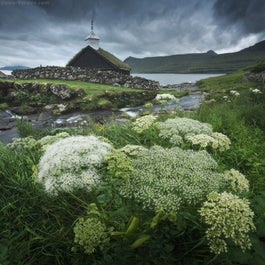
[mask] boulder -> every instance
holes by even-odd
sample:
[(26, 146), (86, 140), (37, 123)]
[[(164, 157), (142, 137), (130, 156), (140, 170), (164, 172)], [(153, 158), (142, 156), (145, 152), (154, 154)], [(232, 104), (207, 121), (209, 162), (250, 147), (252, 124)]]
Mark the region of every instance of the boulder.
[(74, 93), (70, 88), (63, 84), (53, 84), (50, 86), (50, 90), (53, 94), (61, 99), (70, 99), (73, 95)]

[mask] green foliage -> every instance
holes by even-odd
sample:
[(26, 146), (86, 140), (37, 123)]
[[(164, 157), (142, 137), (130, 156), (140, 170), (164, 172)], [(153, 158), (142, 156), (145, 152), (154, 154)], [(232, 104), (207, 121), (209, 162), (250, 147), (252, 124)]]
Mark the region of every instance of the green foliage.
[(260, 61), (252, 67), (251, 67), (247, 70), (251, 70), (250, 71), (255, 73), (259, 73), (263, 71), (265, 71), (265, 60), (261, 61)]
[[(52, 135), (41, 139), (29, 129), (25, 135), (32, 134), (34, 136), (18, 140), (8, 146), (0, 145), (0, 228), (1, 232), (0, 247), (0, 264), (92, 264), (96, 265), (109, 264), (152, 264), (156, 265), (181, 264), (229, 264), (234, 265), (265, 264), (264, 228), (265, 149), (263, 125), (263, 86), (237, 83), (242, 75), (237, 73), (227, 79), (227, 83), (220, 85), (224, 91), (211, 95), (215, 102), (203, 104), (197, 113), (180, 114), (186, 117), (192, 117), (212, 125), (214, 131), (219, 131), (228, 136), (231, 141), (230, 149), (222, 153), (214, 152), (198, 151), (198, 147), (186, 144), (182, 146), (185, 150), (175, 147), (166, 139), (159, 137), (160, 131), (155, 122), (150, 124), (140, 132), (133, 130), (136, 120), (118, 121), (102, 124), (90, 121), (90, 129), (52, 129)], [(104, 158), (96, 170), (101, 177), (95, 188), (86, 191), (82, 189), (59, 193), (57, 197), (49, 197), (36, 179), (37, 167), (45, 149), (54, 144), (61, 138), (53, 134), (63, 131), (68, 131), (70, 135), (87, 134), (97, 135), (98, 139), (105, 142), (111, 141), (115, 149)], [(215, 224), (222, 236), (239, 241), (238, 248), (229, 240), (225, 239), (228, 246), (228, 252), (217, 256), (210, 252), (205, 232)], [(58, 155), (51, 156), (46, 166), (64, 158), (64, 163), (78, 175), (91, 161), (82, 164), (82, 157), (91, 151), (95, 156), (99, 152), (92, 148), (76, 156)], [(221, 197), (214, 201), (214, 211), (221, 212), (228, 208), (231, 214), (215, 214), (210, 224), (205, 218), (213, 212), (205, 200), (210, 191), (229, 192), (234, 194), (229, 200), (225, 200), (226, 208), (219, 204)], [(257, 232), (248, 235), (249, 230), (243, 228), (245, 237), (236, 230), (244, 220), (234, 218), (240, 216), (251, 208), (255, 214), (254, 223)], [(240, 240), (249, 237), (253, 248), (242, 253), (241, 248), (244, 244)], [(162, 123), (177, 117), (170, 115), (159, 115), (156, 121)], [(218, 90), (218, 82), (210, 79), (203, 84)], [(204, 205), (206, 215), (202, 218), (198, 211)], [(227, 230), (221, 225), (222, 221), (234, 227)], [(241, 95), (234, 97), (229, 91), (236, 90)], [(59, 168), (55, 166), (49, 173), (53, 174)], [(172, 208), (181, 199), (180, 207)], [(238, 205), (242, 205), (239, 212), (234, 211)], [(252, 93), (255, 89), (259, 89), (261, 94)], [(55, 152), (62, 149), (56, 144)], [(250, 202), (250, 208), (245, 207), (248, 202), (247, 196)], [(252, 216), (249, 220), (252, 228)], [(74, 150), (70, 147), (69, 155)], [(222, 97), (227, 96), (230, 102)], [(235, 231), (235, 236), (229, 232)], [(261, 114), (255, 115), (256, 111)], [(186, 150), (192, 148), (197, 150)]]
[(263, 41), (250, 48), (243, 50), (239, 52), (223, 54), (217, 54), (210, 51), (206, 53), (174, 55), (166, 56), (153, 57), (143, 58), (142, 59), (130, 57), (124, 61), (131, 66), (133, 72), (138, 73), (226, 73), (235, 71), (239, 69), (245, 68), (255, 63), (260, 60), (265, 58), (264, 45), (264, 41)]
[(0, 103), (0, 110), (4, 110), (8, 109), (8, 104), (6, 103)]

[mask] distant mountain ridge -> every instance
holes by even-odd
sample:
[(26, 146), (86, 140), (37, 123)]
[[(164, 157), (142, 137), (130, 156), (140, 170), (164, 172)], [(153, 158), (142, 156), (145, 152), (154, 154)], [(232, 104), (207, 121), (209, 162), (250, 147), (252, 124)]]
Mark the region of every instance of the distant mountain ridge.
[(217, 54), (212, 49), (205, 53), (176, 54), (176, 55), (153, 57), (139, 58), (129, 57), (123, 61), (128, 64), (131, 68), (133, 73), (229, 73), (239, 69), (245, 68), (261, 60), (265, 59), (265, 40), (245, 49), (232, 53)]
[(19, 65), (15, 66), (8, 66), (0, 67), (0, 70), (10, 70), (8, 71), (15, 70), (19, 70), (28, 69), (30, 68), (26, 66), (22, 66)]

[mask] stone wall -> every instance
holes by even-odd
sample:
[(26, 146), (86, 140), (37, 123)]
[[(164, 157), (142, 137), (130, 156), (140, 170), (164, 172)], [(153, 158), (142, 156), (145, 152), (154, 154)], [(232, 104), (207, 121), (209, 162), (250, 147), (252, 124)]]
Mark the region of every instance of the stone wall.
[(97, 70), (75, 67), (66, 67), (49, 66), (45, 67), (40, 67), (23, 70), (15, 70), (11, 73), (17, 78), (22, 79), (35, 79), (39, 78), (46, 79), (52, 79), (75, 80), (86, 81), (95, 83), (106, 84), (125, 87), (130, 88), (137, 88), (149, 90), (158, 90), (160, 86), (159, 87), (159, 82), (138, 77), (133, 77), (129, 75), (126, 75), (112, 71), (105, 71)]
[(258, 73), (249, 73), (244, 75), (243, 80), (243, 81), (248, 82), (252, 82), (265, 83), (265, 71)]

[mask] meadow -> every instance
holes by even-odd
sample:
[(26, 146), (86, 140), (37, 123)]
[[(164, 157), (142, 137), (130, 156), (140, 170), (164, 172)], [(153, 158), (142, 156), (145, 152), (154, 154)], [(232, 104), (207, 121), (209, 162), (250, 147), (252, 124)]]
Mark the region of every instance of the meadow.
[(193, 112), (174, 111), (170, 113), (151, 113), (131, 119), (115, 121), (101, 124), (95, 123), (88, 116), (88, 125), (75, 128), (52, 128), (41, 133), (22, 125), (20, 129), (23, 137), (6, 146), (0, 145), (0, 210), (0, 265), (23, 264), (146, 264), (162, 265), (175, 264), (224, 264), (229, 265), (246, 264), (260, 265), (265, 263), (265, 140), (265, 88), (263, 84), (242, 82), (243, 70), (230, 75), (202, 80), (198, 85), (203, 90), (211, 91), (199, 109)]

